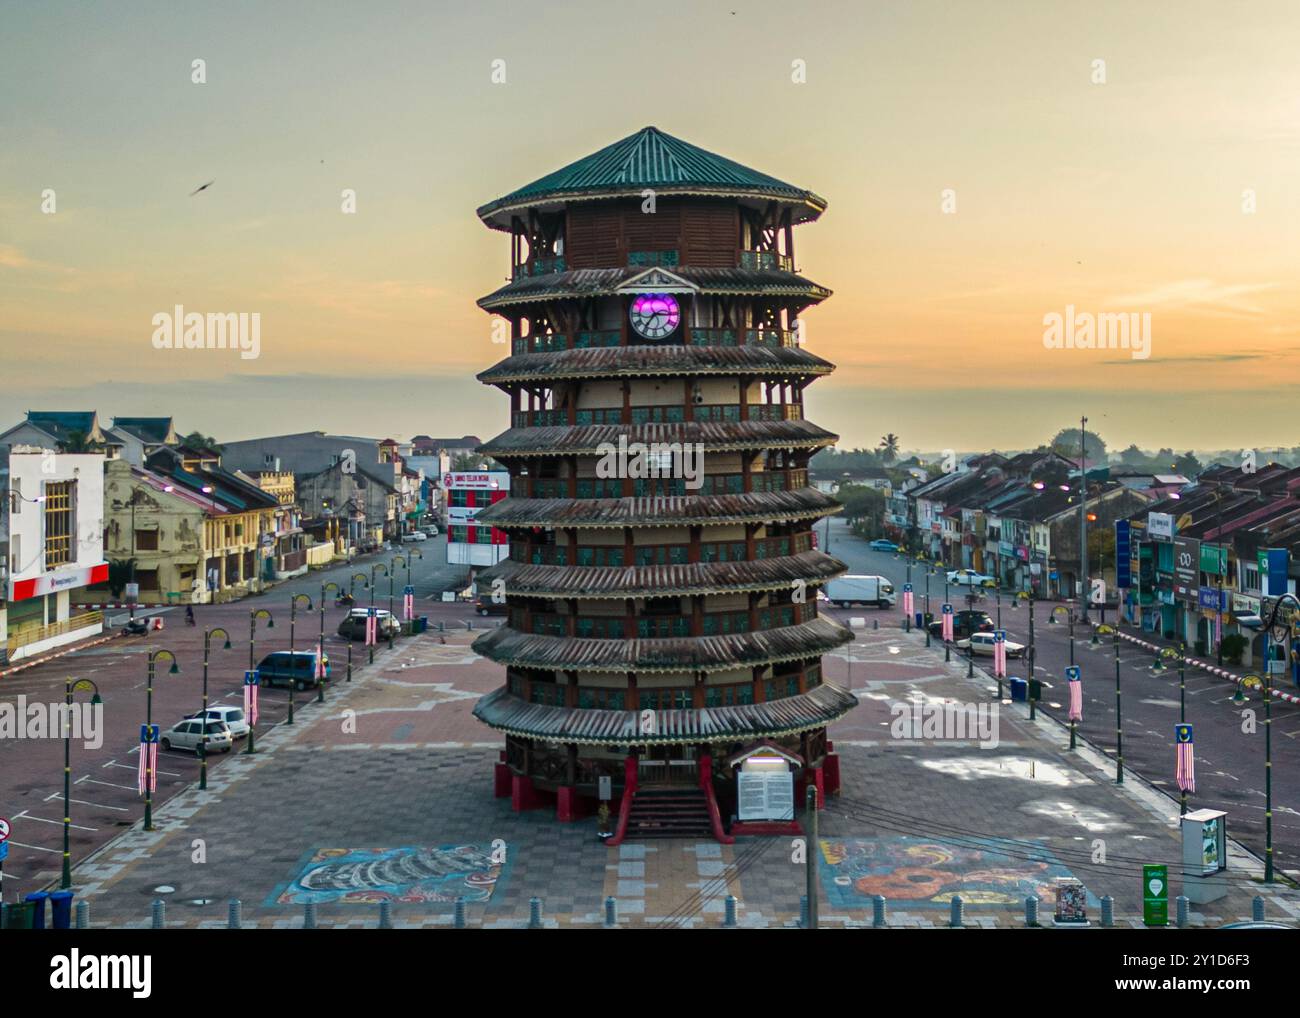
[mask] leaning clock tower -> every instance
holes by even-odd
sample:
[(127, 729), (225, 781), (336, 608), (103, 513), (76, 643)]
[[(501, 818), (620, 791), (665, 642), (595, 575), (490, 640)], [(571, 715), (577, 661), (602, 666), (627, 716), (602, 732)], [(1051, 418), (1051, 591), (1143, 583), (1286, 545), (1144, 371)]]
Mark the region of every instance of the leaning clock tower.
[[(510, 494), (477, 517), (509, 535), (509, 557), (477, 577), (481, 595), (493, 591), (509, 603), (506, 622), (474, 643), (477, 652), (504, 666), (504, 685), (478, 701), (474, 715), (505, 737), (495, 788), (518, 809), (553, 808), (561, 821), (592, 813), (603, 789), (616, 816), (614, 841), (658, 835), (729, 839), (740, 762), (757, 754), (787, 762), (799, 794), (811, 782), (825, 794), (838, 791), (839, 769), (825, 727), (855, 706), (854, 696), (824, 679), (820, 655), (853, 639), (849, 631), (818, 612), (817, 589), (846, 566), (814, 547), (813, 525), (840, 506), (808, 484), (808, 459), (837, 437), (804, 418), (804, 390), (834, 366), (800, 346), (797, 317), (830, 293), (795, 270), (794, 227), (816, 220), (826, 206), (818, 196), (649, 127), (481, 207), (482, 222), (510, 236), (511, 280), (478, 303), (510, 324), (510, 355), (478, 376), (510, 397), (510, 427), (480, 448), (510, 469)], [(638, 452), (645, 471), (609, 457)]]

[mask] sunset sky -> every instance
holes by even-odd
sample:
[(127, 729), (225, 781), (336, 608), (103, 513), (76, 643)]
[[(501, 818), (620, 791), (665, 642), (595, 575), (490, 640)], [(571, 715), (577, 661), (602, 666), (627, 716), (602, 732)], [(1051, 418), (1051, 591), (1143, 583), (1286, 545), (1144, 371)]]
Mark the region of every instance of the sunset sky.
[[(496, 434), (507, 426), (507, 399), (472, 378), (503, 355), (474, 300), (501, 285), (509, 268), (508, 240), (478, 222), (474, 207), (648, 125), (825, 196), (827, 214), (795, 232), (799, 267), (835, 295), (806, 316), (808, 347), (839, 366), (808, 393), (809, 416), (855, 447), (895, 431), (907, 449), (1032, 447), (1084, 413), (1111, 446), (1206, 448), (1300, 444), (1294, 401), (1300, 340), (1300, 11), (1293, 2), (866, 3), (713, 2), (173, 3), (0, 3), (0, 346), (4, 351), (0, 427), (36, 408), (163, 416), (226, 440), (312, 428), (378, 436)], [(199, 311), (261, 312), (262, 355), (153, 349), (151, 317), (177, 304)], [(1152, 355), (1043, 348), (1043, 317), (1075, 309), (1151, 313)], [(356, 189), (357, 214), (340, 212), (342, 189)], [(206, 60), (207, 84), (191, 83), (192, 60)], [(806, 61), (807, 83), (791, 82), (793, 60)], [(495, 59), (505, 60), (506, 84), (490, 81)], [(944, 189), (956, 191), (956, 214), (941, 210)], [(57, 212), (41, 212), (44, 190), (55, 191)]]

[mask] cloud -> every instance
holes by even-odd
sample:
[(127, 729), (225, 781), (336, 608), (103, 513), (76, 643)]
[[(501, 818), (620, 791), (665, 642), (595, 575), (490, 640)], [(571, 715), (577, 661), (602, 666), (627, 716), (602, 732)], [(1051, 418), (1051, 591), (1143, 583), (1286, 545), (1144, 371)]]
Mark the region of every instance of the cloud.
[(1168, 282), (1143, 292), (1111, 296), (1105, 299), (1105, 306), (1124, 306), (1146, 308), (1167, 308), (1180, 307), (1233, 316), (1265, 314), (1264, 310), (1256, 302), (1244, 300), (1246, 296), (1274, 290), (1279, 285), (1273, 282), (1227, 285), (1202, 278), (1194, 278)]

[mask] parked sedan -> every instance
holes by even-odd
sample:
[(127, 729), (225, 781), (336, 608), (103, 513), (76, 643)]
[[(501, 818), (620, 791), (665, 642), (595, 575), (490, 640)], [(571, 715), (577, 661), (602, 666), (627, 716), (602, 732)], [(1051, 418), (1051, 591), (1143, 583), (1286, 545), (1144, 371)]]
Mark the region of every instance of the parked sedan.
[[(985, 611), (974, 609), (963, 609), (953, 613), (953, 640), (969, 636), (973, 632), (990, 632), (995, 628), (993, 620)], [(942, 619), (935, 617), (928, 627), (932, 636), (942, 638)]]
[[(248, 736), (249, 726), (244, 714), (242, 707), (227, 705), (214, 705), (207, 708), (206, 715), (209, 720), (224, 723), (230, 730), (232, 738), (236, 740)], [(186, 716), (189, 720), (200, 717), (200, 711)]]
[(947, 582), (952, 585), (960, 585), (990, 587), (996, 586), (996, 580), (991, 576), (980, 573), (972, 569), (960, 569), (947, 572)]
[[(994, 656), (994, 638), (991, 632), (975, 632), (970, 637), (956, 640), (954, 645), (958, 648), (964, 650), (973, 647), (973, 655), (978, 656)], [(1006, 639), (1005, 645), (1008, 658), (1018, 658), (1023, 657), (1025, 650), (1025, 645)]]
[(225, 723), (216, 721), (204, 721), (187, 719), (178, 724), (161, 735), (160, 744), (162, 750), (180, 749), (197, 752), (206, 734), (206, 752), (230, 752), (233, 746), (233, 739), (229, 728)]
[(869, 546), (872, 550), (893, 553), (899, 551), (899, 546), (894, 542), (884, 539), (877, 539), (870, 542)]
[[(338, 635), (351, 640), (364, 640), (368, 608), (353, 608), (348, 615), (340, 624), (337, 630)], [(400, 635), (401, 625), (386, 609), (377, 609), (377, 637), (384, 640)]]
[(407, 543), (422, 542), (428, 540), (428, 535), (420, 531), (416, 530), (403, 534), (401, 539), (403, 543)]

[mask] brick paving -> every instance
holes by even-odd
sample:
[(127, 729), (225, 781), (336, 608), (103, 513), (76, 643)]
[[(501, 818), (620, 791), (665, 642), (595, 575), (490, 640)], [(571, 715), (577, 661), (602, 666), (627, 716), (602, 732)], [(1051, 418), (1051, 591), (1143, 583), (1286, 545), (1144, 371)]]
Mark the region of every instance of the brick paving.
[[(527, 924), (531, 897), (543, 899), (543, 926), (599, 927), (607, 895), (616, 898), (621, 926), (721, 926), (727, 894), (738, 897), (740, 926), (781, 927), (797, 925), (806, 872), (793, 838), (739, 838), (734, 845), (659, 839), (608, 848), (595, 837), (595, 819), (559, 825), (547, 809), (517, 815), (490, 791), (500, 741), (469, 716), (475, 698), (500, 683), (500, 669), (468, 652), (472, 632), (414, 637), (332, 694), (327, 709), (259, 738), (259, 755), (229, 759), (200, 794), (192, 785), (156, 812), (157, 832), (131, 829), (75, 871), (94, 926), (148, 927), (152, 899), (166, 899), (168, 927), (224, 927), (230, 897), (242, 899), (244, 927), (300, 926), (304, 907), (279, 901), (321, 850), (378, 850), (468, 845), (477, 853), (501, 852), (487, 900), (466, 903), (469, 926), (516, 927)], [(1180, 892), (1177, 805), (1130, 775), (1118, 789), (1108, 762), (1089, 748), (1070, 753), (1066, 732), (1044, 715), (1031, 724), (1022, 705), (1000, 704), (996, 747), (974, 742), (894, 739), (891, 705), (915, 696), (927, 703), (987, 701), (991, 678), (967, 679), (965, 662), (948, 663), (917, 634), (863, 628), (855, 644), (826, 659), (827, 675), (857, 692), (861, 705), (830, 733), (841, 756), (844, 792), (819, 816), (820, 912), (824, 926), (869, 926), (871, 887), (890, 886), (890, 927), (947, 927), (950, 893), (964, 894), (966, 927), (1022, 926), (1024, 889), (1047, 891), (1054, 876), (1071, 875), (1086, 884), (1095, 926), (1097, 897), (1113, 896), (1118, 926), (1140, 925), (1140, 863), (1169, 863), (1172, 897)], [(1264, 894), (1270, 919), (1300, 919), (1300, 894), (1286, 887), (1262, 888), (1258, 861), (1237, 849), (1230, 853), (1232, 892), (1191, 914), (1192, 926), (1248, 919), (1252, 895)], [(322, 901), (315, 907), (319, 927), (375, 927), (379, 908), (360, 879), (361, 902)], [(396, 900), (391, 909), (396, 928), (448, 927), (454, 907), (450, 900)], [(1050, 921), (1053, 904), (1044, 899), (1040, 916)]]

